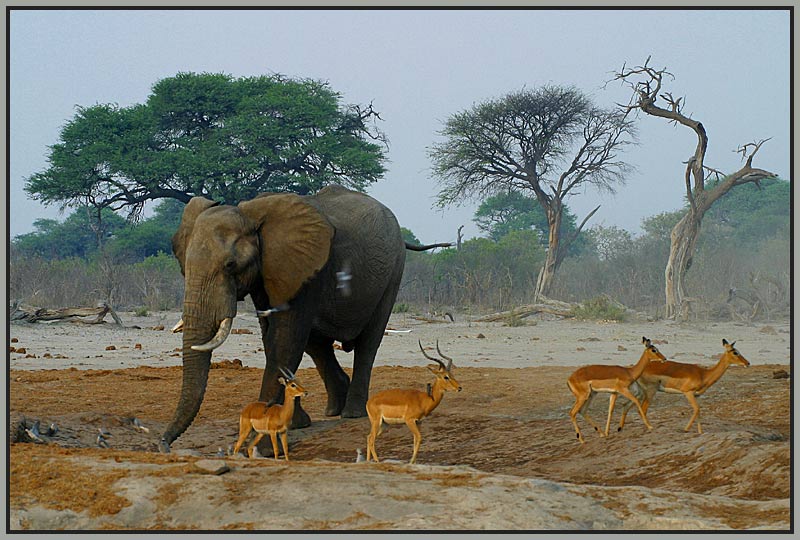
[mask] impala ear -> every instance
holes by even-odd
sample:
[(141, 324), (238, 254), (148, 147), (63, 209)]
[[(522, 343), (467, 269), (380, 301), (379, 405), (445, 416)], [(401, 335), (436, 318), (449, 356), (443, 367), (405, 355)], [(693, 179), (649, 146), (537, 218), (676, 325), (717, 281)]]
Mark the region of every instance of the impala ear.
[(722, 341), (723, 346), (725, 346), (729, 344), (727, 340), (723, 338)]
[(643, 336), (642, 338), (642, 342), (645, 346), (649, 346), (651, 342), (649, 339)]
[(304, 284), (320, 271), (329, 259), (334, 228), (320, 212), (296, 194), (267, 194), (239, 204), (240, 211), (256, 224), (261, 243), (261, 270), (265, 288), (271, 305), (278, 306), (286, 303), (293, 298)]
[(282, 377), (282, 376), (278, 378), (278, 381), (280, 384), (285, 386), (286, 385), (286, 381), (284, 377)]
[(197, 217), (203, 212), (209, 208), (219, 205), (219, 203), (199, 196), (192, 198), (185, 206), (181, 222), (176, 232), (172, 238), (172, 250), (179, 262), (182, 274), (185, 274), (185, 255), (187, 246)]

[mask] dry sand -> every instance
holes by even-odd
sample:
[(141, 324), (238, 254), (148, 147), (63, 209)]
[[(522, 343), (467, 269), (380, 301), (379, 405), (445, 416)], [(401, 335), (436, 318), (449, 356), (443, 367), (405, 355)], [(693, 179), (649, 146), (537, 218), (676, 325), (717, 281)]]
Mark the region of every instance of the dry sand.
[[(297, 375), (311, 394), (302, 401), (315, 423), (309, 428), (290, 432), (291, 463), (224, 457), (230, 471), (219, 476), (201, 474), (194, 463), (235, 442), (239, 409), (258, 395), (264, 359), (256, 317), (242, 311), (233, 326), (253, 334), (235, 334), (214, 354), (213, 362), (241, 359), (243, 368), (226, 362), (212, 369), (204, 403), (196, 420), (166, 456), (151, 451), (175, 409), (181, 382), (180, 336), (168, 331), (181, 315), (165, 312), (141, 318), (122, 312), (124, 325), (12, 324), (13, 348), (25, 347), (26, 354), (11, 353), (11, 419), (57, 423), (60, 431), (46, 444), (11, 444), (11, 529), (332, 529), (504, 529), (525, 530), (578, 529), (789, 529), (790, 482), (790, 379), (773, 379), (774, 370), (790, 370), (789, 322), (764, 324), (640, 322), (616, 323), (539, 320), (528, 326), (506, 327), (499, 323), (477, 323), (457, 314), (456, 322), (428, 323), (406, 315), (394, 315), (389, 327), (412, 332), (385, 336), (373, 371), (372, 392), (395, 386), (422, 388), (431, 378), (416, 344), (439, 345), (456, 362), (455, 374), (465, 391), (446, 395), (440, 407), (421, 424), (423, 440), (416, 466), (405, 465), (411, 453), (411, 436), (405, 426), (386, 427), (376, 446), (384, 464), (354, 464), (356, 448), (364, 448), (369, 421), (324, 418), (325, 392), (311, 361), (305, 358)], [(576, 366), (592, 363), (631, 365), (639, 358), (642, 336), (663, 342), (658, 347), (672, 360), (710, 365), (722, 350), (721, 339), (735, 340), (751, 368), (732, 367), (700, 400), (703, 434), (682, 431), (691, 411), (683, 396), (658, 394), (648, 416), (655, 429), (648, 433), (634, 412), (624, 430), (603, 439), (582, 422), (586, 444), (578, 444), (567, 414), (574, 400), (564, 382)], [(96, 448), (98, 427), (111, 430), (110, 449)], [(600, 397), (591, 406), (594, 418), (605, 418), (607, 399)], [(136, 415), (151, 433), (137, 432), (128, 420)], [(353, 354), (336, 351), (348, 373)]]

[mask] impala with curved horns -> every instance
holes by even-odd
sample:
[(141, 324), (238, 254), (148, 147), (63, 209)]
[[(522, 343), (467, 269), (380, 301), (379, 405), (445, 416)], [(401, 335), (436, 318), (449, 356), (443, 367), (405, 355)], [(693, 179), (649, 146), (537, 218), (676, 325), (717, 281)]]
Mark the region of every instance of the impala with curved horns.
[(453, 359), (441, 353), (437, 339), (436, 346), (438, 354), (449, 363), (446, 364), (438, 359), (427, 354), (419, 341), (419, 347), (425, 357), (437, 363), (439, 367), (427, 366), (436, 377), (433, 385), (428, 384), (428, 393), (413, 389), (390, 389), (377, 393), (368, 400), (366, 407), (371, 426), (370, 432), (367, 438), (367, 462), (371, 456), (375, 463), (379, 461), (375, 448), (375, 441), (381, 433), (382, 423), (393, 424), (405, 423), (413, 434), (414, 440), (413, 453), (409, 464), (415, 462), (422, 438), (417, 424), (437, 407), (441, 401), (445, 391), (461, 391), (462, 387), (452, 375)]
[[(635, 395), (631, 392), (630, 387), (641, 375), (647, 365), (654, 360), (662, 362), (666, 360), (664, 356), (652, 343), (648, 338), (643, 337), (642, 342), (645, 348), (637, 364), (631, 367), (626, 367), (614, 365), (593, 365), (581, 367), (570, 376), (567, 382), (570, 391), (575, 395), (576, 401), (570, 412), (570, 416), (578, 439), (581, 443), (585, 442), (577, 422), (576, 417), (579, 412), (601, 436), (607, 436), (610, 428), (611, 414), (618, 395), (622, 395), (636, 405), (640, 415), (648, 430), (652, 429), (644, 411)], [(596, 392), (610, 392), (609, 412), (604, 433), (588, 416), (588, 408)]]
[[(684, 395), (694, 411), (684, 430), (687, 432), (696, 420), (698, 433), (703, 434), (699, 419), (699, 406), (695, 397), (701, 395), (720, 379), (730, 365), (750, 366), (749, 361), (741, 355), (734, 346), (736, 342), (729, 343), (725, 338), (721, 342), (726, 349), (715, 366), (707, 368), (694, 364), (687, 364), (669, 361), (661, 363), (654, 363), (647, 366), (637, 382), (639, 388), (635, 392), (639, 398), (643, 396), (641, 403), (642, 409), (646, 412), (655, 394), (659, 391), (667, 393), (680, 393)], [(618, 431), (622, 430), (628, 411), (633, 403), (629, 403), (624, 407)]]
[(296, 379), (294, 374), (280, 366), (279, 368), (284, 377), (279, 377), (280, 384), (284, 385), (284, 405), (276, 404), (269, 406), (264, 402), (259, 401), (251, 403), (244, 407), (240, 414), (239, 427), (239, 437), (233, 450), (233, 455), (236, 455), (252, 430), (256, 431), (257, 435), (247, 448), (247, 455), (252, 459), (255, 446), (265, 434), (269, 434), (273, 447), (274, 459), (278, 460), (278, 451), (277, 435), (281, 434), (281, 441), (286, 461), (289, 460), (287, 435), (294, 411), (296, 397), (304, 397), (309, 395)]

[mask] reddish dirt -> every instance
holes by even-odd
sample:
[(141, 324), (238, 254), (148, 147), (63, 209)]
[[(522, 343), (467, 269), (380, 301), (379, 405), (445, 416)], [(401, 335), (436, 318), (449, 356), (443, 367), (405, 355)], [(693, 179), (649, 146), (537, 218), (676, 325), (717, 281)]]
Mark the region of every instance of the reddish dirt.
[[(456, 368), (455, 375), (465, 390), (447, 394), (438, 409), (421, 424), (423, 439), (417, 462), (432, 465), (468, 465), (483, 472), (542, 478), (562, 482), (616, 486), (639, 486), (755, 500), (790, 498), (790, 379), (772, 379), (773, 370), (787, 366), (767, 365), (732, 369), (699, 400), (704, 434), (682, 431), (691, 411), (683, 396), (658, 393), (648, 414), (654, 430), (648, 433), (634, 411), (624, 429), (605, 440), (579, 419), (587, 444), (578, 444), (567, 413), (574, 400), (565, 382), (573, 367), (545, 367), (510, 369), (484, 368)], [(19, 504), (34, 485), (66, 500), (71, 496), (64, 486), (89, 482), (85, 469), (37, 470), (36, 461), (42, 453), (72, 452), (116, 456), (153, 451), (160, 434), (172, 416), (181, 384), (181, 367), (139, 367), (130, 369), (10, 371), (12, 427), (24, 417), (29, 423), (38, 418), (43, 427), (54, 421), (60, 428), (50, 445), (12, 444), (11, 504)], [(196, 449), (208, 457), (236, 442), (238, 411), (258, 394), (262, 370), (230, 365), (211, 371), (205, 399), (196, 421), (173, 446), (173, 450)], [(300, 369), (297, 376), (310, 393), (302, 402), (314, 421), (312, 427), (290, 432), (291, 459), (353, 462), (357, 448), (365, 448), (368, 419), (343, 420), (323, 417), (326, 396), (321, 380), (313, 369)], [(371, 392), (397, 386), (422, 389), (432, 378), (426, 368), (378, 367), (373, 372)], [(409, 460), (413, 438), (405, 426), (387, 426), (376, 444), (381, 459)], [(600, 395), (591, 406), (594, 419), (605, 419), (607, 401)], [(98, 427), (111, 431), (110, 449), (96, 448)], [(136, 416), (151, 432), (137, 432), (128, 419)], [(158, 463), (169, 457), (145, 453)], [(269, 440), (261, 453), (272, 456)], [(103, 504), (121, 504), (112, 498)]]

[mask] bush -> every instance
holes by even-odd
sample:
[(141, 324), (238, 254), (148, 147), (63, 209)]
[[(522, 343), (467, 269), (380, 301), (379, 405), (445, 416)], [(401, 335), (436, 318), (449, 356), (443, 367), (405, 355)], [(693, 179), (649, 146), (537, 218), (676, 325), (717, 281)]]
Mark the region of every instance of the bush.
[(410, 306), (406, 303), (397, 303), (393, 305), (392, 313), (408, 313), (410, 310)]
[(573, 308), (571, 313), (576, 319), (593, 320), (609, 320), (624, 321), (626, 318), (626, 309), (605, 295), (601, 295), (585, 302)]
[(139, 306), (141, 307), (137, 307), (134, 311), (134, 315), (138, 317), (144, 317), (148, 315), (148, 311), (147, 307), (143, 306)]
[(516, 315), (508, 315), (504, 320), (503, 326), (511, 327), (515, 327), (532, 326), (536, 324), (531, 322), (523, 318)]

